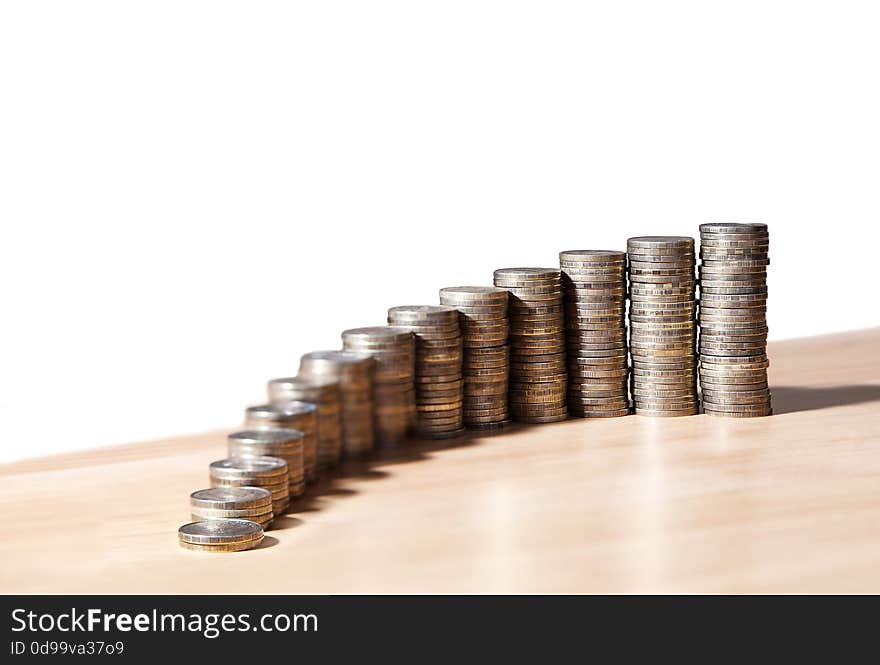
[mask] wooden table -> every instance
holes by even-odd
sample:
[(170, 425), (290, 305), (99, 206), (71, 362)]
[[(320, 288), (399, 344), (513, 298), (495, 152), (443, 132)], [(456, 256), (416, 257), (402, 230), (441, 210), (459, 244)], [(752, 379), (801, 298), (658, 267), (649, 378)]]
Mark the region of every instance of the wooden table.
[(415, 444), (362, 466), (349, 466), (320, 485), (271, 531), (261, 549), (237, 554), (196, 554), (177, 547), (176, 528), (188, 519), (188, 493), (206, 485), (208, 462), (225, 456), (224, 432), (59, 456), (0, 466), (0, 493), (8, 537), (2, 541), (1, 592), (169, 593), (628, 592), (880, 592), (880, 329), (771, 344), (774, 417), (749, 420), (719, 419), (703, 415), (676, 419), (629, 417), (512, 428), (496, 435), (470, 436), (454, 442)]

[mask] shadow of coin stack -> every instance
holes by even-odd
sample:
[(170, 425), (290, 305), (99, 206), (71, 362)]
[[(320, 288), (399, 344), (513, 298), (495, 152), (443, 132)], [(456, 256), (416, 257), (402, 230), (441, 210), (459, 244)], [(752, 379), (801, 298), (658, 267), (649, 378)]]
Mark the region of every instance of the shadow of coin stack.
[[(265, 404), (246, 408), (245, 426), (251, 429), (289, 429), (298, 430), (303, 433), (303, 465), (304, 483), (313, 483), (317, 478), (317, 407), (313, 404), (300, 401), (294, 401), (281, 404)], [(299, 488), (295, 496), (301, 496), (304, 486)]]
[(277, 404), (293, 401), (302, 401), (315, 404), (317, 408), (317, 463), (319, 472), (336, 466), (340, 460), (342, 448), (341, 392), (339, 379), (331, 377), (317, 377), (297, 376), (295, 377), (274, 379), (268, 382), (267, 392), (270, 403)]
[(567, 397), (570, 414), (580, 417), (615, 417), (629, 414), (627, 345), (626, 332), (626, 253), (621, 251), (599, 250), (573, 250), (561, 252), (559, 256), (565, 302), (568, 390)]
[(289, 497), (281, 502), (273, 498), (273, 509), (276, 515), (282, 513), (289, 505), (289, 498), (302, 495), (305, 488), (303, 458), (304, 433), (294, 429), (262, 429), (234, 432), (227, 437), (227, 451), (230, 458), (251, 458), (267, 456), (284, 459), (288, 466)]
[(766, 224), (724, 223), (701, 224), (699, 338), (701, 396), (704, 412), (710, 415), (732, 417), (758, 417), (772, 414), (771, 397), (767, 379), (768, 358), (766, 352), (768, 328), (766, 318), (769, 235)]
[(508, 411), (514, 420), (529, 423), (541, 423), (561, 421), (567, 419), (566, 392), (566, 369), (563, 300), (559, 270), (546, 268), (507, 268), (494, 271), (494, 285), (509, 291), (510, 359), (510, 379), (508, 397)]
[(361, 458), (372, 452), (375, 445), (375, 438), (373, 418), (373, 387), (374, 361), (370, 354), (340, 350), (325, 350), (311, 352), (303, 355), (300, 361), (299, 374), (304, 377), (315, 378), (328, 377), (338, 379), (340, 387), (342, 435), (342, 451), (345, 458)]
[(391, 327), (410, 331), (415, 337), (415, 402), (416, 416), (414, 428), (417, 435), (427, 438), (449, 438), (460, 434), (464, 430), (462, 413), (463, 395), (462, 368), (462, 340), (459, 326), (458, 313), (455, 308), (439, 305), (394, 306), (388, 310), (388, 322)]
[(377, 446), (397, 446), (404, 441), (411, 424), (414, 404), (415, 342), (411, 332), (387, 326), (375, 326), (347, 330), (342, 333), (344, 350), (368, 353), (375, 361), (373, 392), (374, 424)]
[(698, 413), (698, 401), (696, 389), (696, 338), (695, 259), (693, 238), (676, 236), (644, 236), (631, 238), (627, 241), (630, 287), (630, 352), (632, 360), (632, 390), (635, 413), (639, 415), (661, 417), (692, 415)]
[(289, 502), (289, 475), (287, 462), (281, 458), (266, 456), (257, 457), (233, 457), (212, 462), (209, 467), (211, 488), (236, 488), (257, 487), (270, 491), (272, 499), (272, 505), (268, 511), (261, 514), (249, 516), (246, 519), (256, 522), (266, 529), (276, 513), (275, 506), (279, 508), (277, 514), (283, 512)]
[(505, 289), (486, 286), (461, 286), (442, 288), (439, 293), (441, 304), (457, 308), (463, 347), (463, 420), (466, 427), (474, 429), (492, 429), (500, 427), (509, 422), (507, 396), (509, 384), (509, 348), (508, 344), (509, 326), (507, 317), (509, 292)]

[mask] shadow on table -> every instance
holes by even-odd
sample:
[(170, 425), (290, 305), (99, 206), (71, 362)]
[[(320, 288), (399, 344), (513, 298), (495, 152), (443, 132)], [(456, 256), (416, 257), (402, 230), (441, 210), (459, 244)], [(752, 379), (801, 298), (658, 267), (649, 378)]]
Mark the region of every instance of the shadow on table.
[(822, 409), (871, 402), (880, 401), (880, 385), (843, 385), (845, 386), (818, 387), (771, 386), (774, 413), (779, 414)]
[(358, 491), (341, 486), (342, 481), (355, 479), (360, 480), (381, 480), (392, 475), (383, 468), (399, 464), (416, 462), (430, 459), (431, 453), (465, 447), (490, 439), (497, 434), (502, 434), (506, 437), (530, 429), (527, 425), (512, 423), (498, 430), (468, 431), (455, 438), (435, 440), (412, 438), (398, 446), (378, 449), (367, 459), (344, 460), (337, 468), (325, 473), (317, 483), (308, 487), (304, 495), (293, 500), (287, 514), (274, 523), (272, 530), (294, 528), (303, 523), (296, 515), (319, 511), (325, 508), (326, 504), (322, 499), (355, 495)]

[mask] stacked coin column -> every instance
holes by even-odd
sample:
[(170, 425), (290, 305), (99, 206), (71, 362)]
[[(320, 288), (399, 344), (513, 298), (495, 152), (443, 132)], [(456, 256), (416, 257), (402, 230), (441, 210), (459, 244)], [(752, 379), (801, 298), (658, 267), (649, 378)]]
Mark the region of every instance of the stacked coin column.
[(361, 458), (373, 451), (375, 440), (373, 417), (373, 390), (374, 360), (369, 354), (347, 351), (327, 350), (307, 353), (301, 357), (299, 370), (300, 376), (312, 378), (331, 378), (338, 379), (340, 386), (343, 456), (351, 458)]
[[(266, 404), (248, 407), (246, 411), (245, 425), (252, 429), (274, 429), (281, 428), (298, 430), (303, 433), (303, 470), (305, 483), (313, 483), (317, 478), (317, 408), (314, 404), (300, 401), (293, 401), (282, 404)], [(297, 487), (296, 497), (303, 493), (303, 487)], [(291, 471), (292, 477), (296, 471)]]
[[(289, 499), (289, 475), (287, 462), (281, 458), (265, 456), (248, 458), (240, 457), (229, 458), (212, 462), (209, 467), (211, 487), (259, 487), (271, 492), (273, 505), (277, 503), (282, 504)], [(260, 514), (248, 516), (246, 519), (259, 523), (265, 530), (274, 517), (274, 509), (270, 507), (270, 511)]]
[(242, 486), (240, 487), (218, 487), (207, 489), (197, 490), (190, 495), (191, 516), (194, 521), (204, 520), (235, 519), (251, 520), (260, 523), (265, 522), (267, 517), (272, 519), (279, 514), (274, 510), (271, 492), (265, 488), (252, 486)]
[(627, 243), (630, 286), (630, 351), (632, 362), (632, 392), (636, 415), (663, 417), (690, 415), (698, 413), (696, 385), (696, 317), (694, 240), (688, 237), (670, 236), (631, 237)]
[[(228, 456), (233, 458), (242, 457), (246, 458), (268, 456), (284, 459), (288, 465), (289, 496), (301, 496), (305, 490), (303, 448), (305, 436), (303, 432), (293, 429), (263, 429), (236, 432), (229, 435), (227, 439)], [(278, 515), (287, 508), (289, 500), (273, 500), (273, 511)]]
[(519, 422), (538, 423), (561, 421), (567, 419), (566, 394), (566, 372), (563, 300), (559, 270), (544, 268), (507, 268), (494, 271), (494, 285), (509, 290), (510, 355), (510, 380), (508, 398), (508, 406), (511, 417)]
[(626, 254), (620, 251), (600, 250), (570, 250), (559, 254), (565, 302), (568, 390), (568, 403), (570, 414), (581, 417), (615, 417), (629, 414), (627, 346), (625, 317), (626, 297)]
[(699, 325), (700, 381), (704, 412), (709, 415), (733, 417), (751, 417), (766, 416), (772, 413), (771, 398), (767, 377), (769, 362), (766, 352), (768, 330), (766, 316), (767, 294), (767, 267), (769, 263), (769, 234), (766, 224), (715, 223), (700, 225), (701, 245)]
[(317, 462), (319, 471), (334, 467), (339, 461), (342, 451), (341, 395), (339, 379), (331, 377), (297, 377), (274, 379), (268, 382), (267, 391), (270, 403), (277, 404), (293, 401), (303, 401), (316, 404), (317, 409)]
[(363, 352), (372, 356), (375, 362), (373, 391), (374, 423), (377, 444), (381, 446), (394, 446), (403, 442), (409, 429), (411, 408), (414, 398), (415, 342), (411, 332), (386, 326), (378, 326), (347, 330), (342, 333), (342, 339), (345, 350)]
[(499, 427), (508, 422), (509, 352), (508, 340), (509, 328), (507, 315), (508, 307), (508, 291), (497, 287), (475, 286), (446, 287), (439, 291), (441, 305), (454, 307), (458, 310), (463, 346), (463, 419), (466, 427), (477, 429), (490, 429)]
[(390, 326), (412, 332), (415, 339), (415, 407), (416, 411), (415, 430), (418, 435), (428, 438), (448, 438), (463, 432), (462, 406), (463, 402), (462, 362), (462, 344), (457, 311), (453, 307), (430, 305), (415, 306), (399, 306), (388, 309), (388, 322)]

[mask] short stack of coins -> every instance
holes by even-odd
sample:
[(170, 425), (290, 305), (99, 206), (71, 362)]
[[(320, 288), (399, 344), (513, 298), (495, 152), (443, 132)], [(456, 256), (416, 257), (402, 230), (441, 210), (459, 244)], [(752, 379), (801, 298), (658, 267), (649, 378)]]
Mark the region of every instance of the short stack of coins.
[(696, 335), (695, 258), (693, 238), (676, 236), (644, 236), (631, 238), (627, 242), (630, 288), (630, 351), (632, 363), (632, 395), (636, 414), (659, 417), (694, 415), (699, 409), (696, 387)]
[(462, 340), (459, 325), (458, 313), (455, 308), (441, 305), (395, 306), (388, 310), (388, 322), (390, 326), (411, 332), (415, 339), (415, 398), (416, 418), (414, 426), (417, 435), (429, 438), (447, 438), (461, 433), (464, 427), (463, 422)]
[(265, 528), (273, 518), (275, 503), (282, 510), (285, 502), (289, 502), (289, 476), (287, 462), (281, 458), (266, 456), (258, 457), (233, 457), (213, 462), (209, 466), (211, 487), (260, 487), (270, 492), (273, 505), (272, 510), (258, 519), (254, 517), (247, 517)]
[(387, 326), (375, 326), (347, 330), (342, 333), (344, 350), (368, 353), (375, 361), (373, 392), (374, 424), (377, 444), (381, 446), (396, 446), (404, 441), (410, 428), (414, 403), (415, 343), (412, 332)]
[(224, 520), (214, 520), (198, 521), (186, 524), (180, 527), (178, 531), (179, 543), (181, 547), (194, 551), (215, 553), (244, 551), (259, 546), (264, 538), (263, 528), (257, 523), (249, 520), (237, 519), (226, 519)]
[(325, 377), (338, 379), (340, 387), (343, 455), (350, 458), (362, 458), (373, 451), (375, 443), (373, 415), (373, 379), (375, 362), (369, 354), (338, 350), (312, 351), (302, 356), (300, 361), (299, 374), (304, 377), (321, 378)]
[[(301, 496), (305, 490), (303, 450), (304, 433), (298, 430), (290, 429), (262, 429), (234, 432), (227, 437), (227, 450), (229, 457), (257, 457), (268, 456), (282, 458), (288, 463), (289, 485), (289, 493), (291, 497)], [(286, 509), (289, 501), (275, 502), (274, 511), (278, 515)]]
[(194, 521), (221, 519), (243, 519), (253, 521), (262, 525), (270, 522), (275, 517), (271, 492), (265, 488), (252, 486), (234, 487), (217, 487), (195, 491), (190, 496), (190, 504), (191, 516)]
[(509, 291), (510, 358), (510, 377), (508, 397), (508, 411), (514, 420), (529, 423), (543, 423), (565, 420), (568, 414), (566, 403), (566, 364), (563, 301), (560, 272), (550, 268), (507, 268), (494, 271), (494, 285)]
[(570, 414), (580, 417), (615, 417), (629, 414), (627, 343), (626, 332), (626, 252), (607, 250), (571, 250), (561, 252), (559, 256), (565, 302), (568, 389), (567, 396)]
[(303, 433), (303, 467), (305, 482), (312, 483), (316, 481), (318, 476), (317, 459), (317, 407), (312, 403), (300, 401), (292, 401), (281, 404), (266, 404), (253, 406), (246, 409), (245, 426), (254, 429), (289, 429), (298, 430)]
[(769, 263), (769, 234), (766, 224), (744, 223), (709, 223), (700, 226), (701, 246), (699, 323), (700, 327), (699, 350), (701, 395), (704, 412), (709, 415), (732, 417), (753, 417), (766, 416), (772, 413), (771, 396), (767, 379), (768, 358), (766, 352), (768, 330), (766, 316), (767, 294), (767, 267)]
[(508, 291), (502, 288), (485, 286), (459, 286), (440, 289), (440, 304), (457, 308), (463, 346), (463, 419), (466, 427), (477, 429), (497, 428), (508, 422), (509, 354)]
[(274, 379), (268, 382), (267, 391), (270, 403), (276, 404), (294, 401), (302, 401), (315, 404), (317, 408), (317, 455), (319, 471), (331, 468), (338, 464), (342, 453), (342, 418), (340, 380), (333, 377), (319, 377), (297, 376), (294, 377)]

